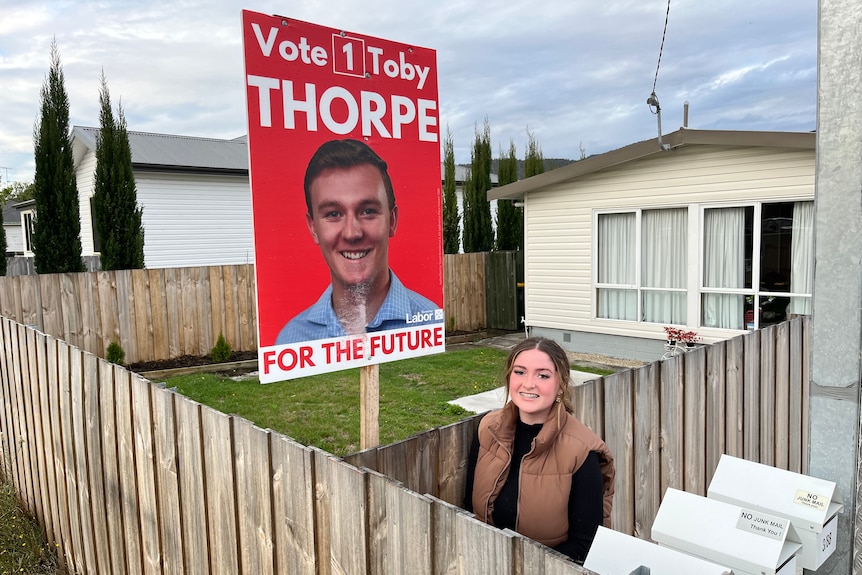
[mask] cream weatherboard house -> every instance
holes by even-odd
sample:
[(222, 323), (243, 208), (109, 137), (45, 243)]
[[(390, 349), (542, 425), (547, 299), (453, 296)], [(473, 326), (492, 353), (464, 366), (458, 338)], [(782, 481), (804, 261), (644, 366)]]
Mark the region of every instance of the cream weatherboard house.
[(813, 277), (813, 234), (815, 179), (815, 133), (694, 130), (683, 128), (662, 138), (640, 142), (489, 191), (488, 198), (522, 200), (525, 214), (525, 323), (532, 334), (551, 337), (572, 350), (652, 361), (663, 352), (666, 325), (694, 330), (706, 342), (721, 340), (801, 314), (810, 314)]
[[(129, 136), (138, 202), (143, 211), (142, 217), (145, 234), (144, 256), (146, 268), (159, 268), (254, 263), (251, 197), (248, 170), (248, 149), (245, 137), (228, 140), (129, 131)], [(96, 162), (95, 152), (99, 129), (75, 126), (72, 132), (73, 151), (80, 205), (82, 253), (85, 257), (99, 252), (91, 214)]]

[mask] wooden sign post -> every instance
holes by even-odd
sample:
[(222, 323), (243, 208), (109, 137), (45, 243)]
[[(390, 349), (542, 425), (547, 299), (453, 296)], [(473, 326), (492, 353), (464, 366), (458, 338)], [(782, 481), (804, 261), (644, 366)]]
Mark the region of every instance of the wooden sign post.
[(379, 445), (379, 363), (360, 368), (360, 449), (364, 450)]

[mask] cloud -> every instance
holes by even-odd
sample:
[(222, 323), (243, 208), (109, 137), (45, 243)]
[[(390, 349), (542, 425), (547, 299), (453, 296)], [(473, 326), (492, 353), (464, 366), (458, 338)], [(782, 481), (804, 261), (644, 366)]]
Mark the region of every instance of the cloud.
[[(581, 142), (590, 155), (655, 136), (656, 120), (644, 102), (656, 83), (666, 133), (681, 125), (683, 102), (691, 102), (691, 126), (705, 128), (790, 130), (813, 129), (815, 120), (817, 4), (768, 0), (762, 2), (673, 0), (657, 79), (656, 70), (667, 8), (666, 0), (579, 2), (548, 0), (540, 4), (493, 0), (487, 2), (398, 0), (308, 0), (300, 3), (260, 2), (254, 9), (437, 50), (441, 130), (452, 129), (458, 162), (468, 161), (475, 125), (490, 120), (494, 153), (514, 139), (519, 155), (523, 154), (528, 128), (534, 133), (546, 157), (579, 157)], [(6, 10), (0, 23), (0, 106), (5, 116), (0, 128), (0, 165), (12, 168), (12, 179), (32, 179), (32, 130), (38, 114), (38, 92), (49, 65), (49, 42), (56, 36), (64, 68), (73, 124), (97, 126), (99, 78), (103, 68), (114, 103), (122, 101), (131, 130), (231, 138), (245, 133), (245, 95), (240, 28), (242, 3), (232, 0), (155, 0), (143, 3), (126, 0), (23, 0)]]

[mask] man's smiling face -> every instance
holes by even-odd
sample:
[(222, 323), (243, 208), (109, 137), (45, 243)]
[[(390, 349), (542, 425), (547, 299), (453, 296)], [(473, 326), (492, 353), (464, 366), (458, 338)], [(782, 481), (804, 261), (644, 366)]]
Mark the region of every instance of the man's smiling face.
[(315, 242), (319, 246), (330, 271), (334, 289), (359, 288), (373, 290), (388, 285), (388, 241), (395, 233), (397, 225), (397, 207), (389, 208), (381, 172), (375, 167), (367, 163), (347, 168), (327, 168), (319, 174), (310, 187), (311, 213), (306, 215), (308, 228)]

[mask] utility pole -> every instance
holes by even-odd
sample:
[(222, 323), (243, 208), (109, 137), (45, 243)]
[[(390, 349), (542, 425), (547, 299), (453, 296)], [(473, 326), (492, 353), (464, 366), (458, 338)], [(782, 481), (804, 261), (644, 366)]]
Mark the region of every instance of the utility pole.
[(836, 551), (817, 572), (829, 575), (856, 574), (862, 561), (862, 536), (858, 514), (861, 492), (859, 447), (860, 439), (860, 393), (862, 333), (862, 233), (859, 229), (862, 212), (859, 196), (862, 182), (862, 105), (858, 96), (862, 86), (858, 63), (862, 62), (862, 43), (858, 31), (862, 25), (862, 5), (852, 0), (819, 0), (817, 152), (816, 177), (815, 268), (811, 330), (809, 417), (809, 474), (837, 483), (845, 505), (838, 522)]

